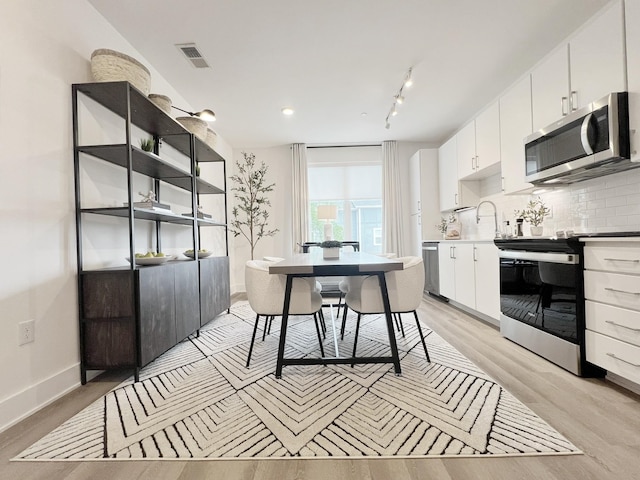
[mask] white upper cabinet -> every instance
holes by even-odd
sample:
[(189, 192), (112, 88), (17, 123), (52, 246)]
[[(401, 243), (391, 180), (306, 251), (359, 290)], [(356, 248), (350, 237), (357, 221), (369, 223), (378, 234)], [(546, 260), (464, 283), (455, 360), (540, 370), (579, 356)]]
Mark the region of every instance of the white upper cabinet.
[(457, 163), (458, 179), (464, 179), (475, 173), (476, 142), (475, 129), (475, 121), (471, 121), (457, 133), (456, 137), (457, 145)]
[[(569, 43), (570, 73), (571, 85), (570, 99), (571, 109), (576, 110), (613, 92), (626, 91), (627, 85), (625, 74), (625, 43), (623, 23), (623, 9), (621, 1), (617, 1), (574, 36)], [(637, 23), (634, 28), (638, 28)]]
[(525, 159), (524, 138), (532, 133), (531, 88), (531, 75), (527, 75), (502, 96), (499, 102), (500, 108), (500, 138), (501, 164), (503, 180), (503, 190), (505, 194), (517, 193), (532, 188), (532, 184), (525, 182)]
[(625, 5), (626, 33), (627, 63), (629, 102), (629, 109), (631, 137), (631, 158), (637, 161), (640, 160), (640, 49), (640, 2), (636, 1), (627, 1)]
[(473, 181), (469, 182), (463, 181), (459, 181), (457, 155), (457, 136), (454, 136), (442, 145), (438, 151), (438, 167), (440, 195), (440, 211), (444, 212), (475, 205), (478, 203), (479, 197), (477, 191), (477, 186), (478, 182)]
[(475, 121), (476, 141), (476, 170), (478, 173), (482, 172), (484, 177), (492, 175), (500, 171), (500, 163), (501, 159), (500, 146), (500, 122), (499, 103), (495, 102), (482, 112), (478, 116)]
[(622, 6), (622, 1), (618, 0), (593, 19), (571, 38), (568, 44), (561, 45), (542, 63), (532, 71), (533, 131), (537, 131), (559, 120), (564, 116), (612, 92), (626, 90), (625, 63), (625, 49)]
[(531, 74), (532, 99), (533, 131), (541, 129), (558, 120), (569, 112), (569, 105), (568, 101), (569, 91), (568, 48), (565, 44), (555, 51), (541, 64), (534, 69)]
[(500, 168), (500, 125), (499, 106), (497, 101), (483, 111), (476, 119), (465, 126), (457, 135), (457, 144), (458, 174), (460, 179), (475, 180), (487, 177), (499, 172)]
[(457, 162), (457, 140), (455, 136), (446, 142), (439, 148), (438, 155), (438, 166), (440, 194), (440, 211), (452, 210), (461, 206), (459, 202)]

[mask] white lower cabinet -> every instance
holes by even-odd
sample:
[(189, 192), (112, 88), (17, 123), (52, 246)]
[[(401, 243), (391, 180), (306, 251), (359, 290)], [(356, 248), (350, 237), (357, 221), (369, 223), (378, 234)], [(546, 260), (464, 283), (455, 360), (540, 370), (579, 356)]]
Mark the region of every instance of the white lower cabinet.
[(585, 288), (585, 313), (586, 327), (585, 340), (586, 360), (636, 384), (640, 384), (640, 238), (626, 238), (603, 241), (587, 241), (584, 254), (585, 268), (584, 276)]
[(485, 242), (460, 242), (442, 242), (439, 247), (440, 294), (464, 306), (497, 320), (500, 314), (499, 299), (499, 264), (498, 249), (493, 243)]
[(497, 247), (492, 243), (475, 243), (474, 248), (475, 278), (475, 298), (476, 302), (475, 307), (476, 310), (497, 320), (500, 318), (500, 308), (499, 287), (500, 283), (499, 272), (499, 252)]

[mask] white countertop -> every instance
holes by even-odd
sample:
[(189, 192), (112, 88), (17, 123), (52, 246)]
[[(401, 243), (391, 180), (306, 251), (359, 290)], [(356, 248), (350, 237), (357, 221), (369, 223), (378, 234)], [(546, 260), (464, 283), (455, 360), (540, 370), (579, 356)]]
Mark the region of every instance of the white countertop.
[(493, 238), (489, 239), (483, 238), (485, 239), (474, 239), (465, 238), (456, 240), (450, 239), (431, 239), (423, 240), (423, 242), (427, 242), (448, 243), (493, 243), (494, 239)]

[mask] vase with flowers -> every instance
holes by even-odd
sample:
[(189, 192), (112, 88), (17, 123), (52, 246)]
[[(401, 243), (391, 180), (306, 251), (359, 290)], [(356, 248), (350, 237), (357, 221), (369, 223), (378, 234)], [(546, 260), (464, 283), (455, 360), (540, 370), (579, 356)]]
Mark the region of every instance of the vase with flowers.
[(447, 219), (441, 216), (441, 220), (439, 224), (436, 224), (436, 227), (441, 234), (443, 239), (460, 239), (460, 234), (461, 226), (457, 219), (455, 213), (451, 213)]
[(531, 235), (536, 236), (542, 235), (543, 228), (542, 224), (545, 217), (549, 215), (551, 211), (544, 203), (540, 197), (538, 197), (529, 201), (523, 210), (516, 210), (515, 213), (516, 218), (522, 218), (530, 224)]

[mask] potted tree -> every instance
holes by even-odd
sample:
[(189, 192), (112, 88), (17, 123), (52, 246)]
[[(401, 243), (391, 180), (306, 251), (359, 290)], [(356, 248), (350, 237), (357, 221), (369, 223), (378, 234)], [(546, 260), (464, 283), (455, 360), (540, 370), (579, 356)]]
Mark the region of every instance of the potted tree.
[(237, 173), (229, 177), (234, 184), (232, 189), (236, 203), (232, 210), (233, 219), (230, 223), (230, 232), (236, 237), (241, 235), (247, 239), (250, 245), (251, 259), (254, 259), (255, 246), (261, 238), (275, 235), (279, 229), (268, 229), (269, 212), (268, 208), (271, 204), (266, 194), (272, 191), (276, 183), (266, 182), (267, 167), (264, 162), (257, 166), (254, 154), (242, 152), (243, 160), (236, 160)]

